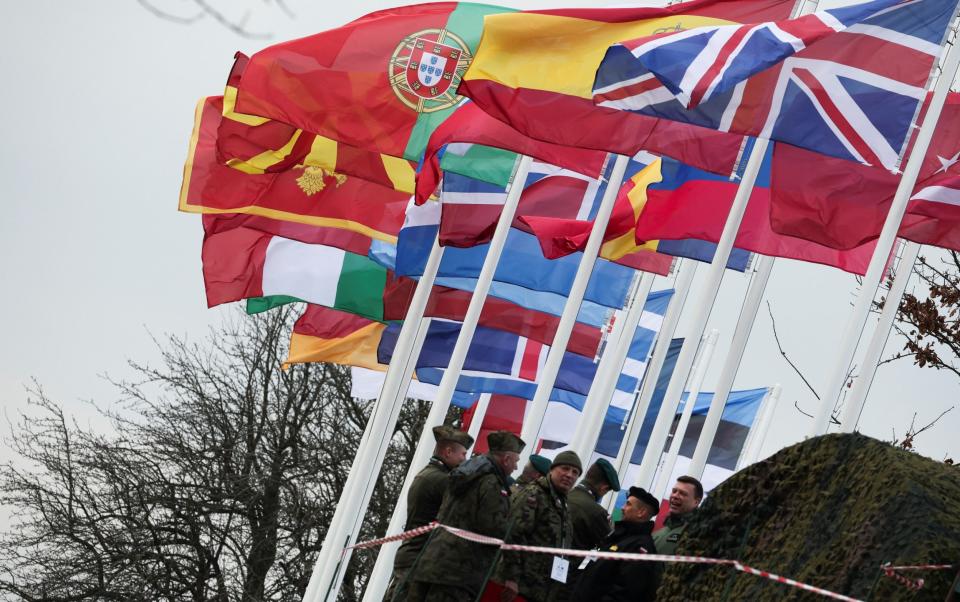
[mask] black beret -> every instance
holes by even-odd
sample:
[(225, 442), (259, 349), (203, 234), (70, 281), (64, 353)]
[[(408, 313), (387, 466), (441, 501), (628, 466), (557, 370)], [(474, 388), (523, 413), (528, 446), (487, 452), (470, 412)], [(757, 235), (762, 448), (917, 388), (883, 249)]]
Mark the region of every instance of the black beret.
[(657, 499), (651, 494), (641, 487), (630, 486), (628, 496), (637, 498), (651, 509), (652, 516), (656, 516), (659, 510), (660, 505)]

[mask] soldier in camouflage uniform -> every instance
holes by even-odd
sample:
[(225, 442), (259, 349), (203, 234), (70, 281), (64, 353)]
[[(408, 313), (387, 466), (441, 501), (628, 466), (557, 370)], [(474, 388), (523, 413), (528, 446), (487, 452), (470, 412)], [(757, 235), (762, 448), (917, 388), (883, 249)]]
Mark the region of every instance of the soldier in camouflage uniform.
[[(448, 474), (465, 461), (467, 452), (473, 443), (473, 437), (448, 425), (433, 427), (433, 433), (436, 443), (433, 455), (427, 465), (415, 477), (408, 491), (407, 498), (407, 517), (404, 527), (405, 531), (424, 526), (436, 520), (446, 488)], [(394, 568), (390, 584), (384, 597), (385, 600), (392, 600), (398, 588), (402, 586), (410, 569), (414, 564), (429, 536), (426, 534), (403, 542), (397, 551), (394, 561)]]
[[(572, 528), (567, 510), (567, 496), (583, 469), (578, 455), (570, 450), (557, 455), (547, 476), (542, 477), (511, 496), (510, 518), (512, 526), (506, 542), (523, 545), (569, 548), (572, 540)], [(505, 551), (497, 568), (496, 579), (503, 584), (505, 591), (501, 599), (510, 600), (518, 593), (531, 602), (546, 602), (554, 600), (565, 589), (565, 583), (551, 579), (553, 567), (558, 563), (569, 563), (569, 559), (564, 559), (545, 554), (537, 554)]]
[(619, 477), (613, 467), (607, 459), (600, 458), (588, 469), (583, 479), (568, 495), (568, 506), (573, 528), (573, 537), (572, 544), (575, 549), (587, 550), (596, 548), (612, 530), (613, 526), (609, 515), (599, 502), (608, 491), (620, 491)]
[(520, 475), (511, 487), (511, 494), (514, 493), (539, 478), (546, 475), (549, 471), (551, 463), (550, 459), (537, 454), (531, 454), (527, 463), (524, 467)]
[[(516, 469), (524, 443), (518, 436), (506, 431), (497, 431), (487, 436), (489, 450), (487, 454), (475, 456), (450, 473), (447, 488), (438, 516), (439, 523), (502, 539), (508, 530), (509, 501), (507, 476)], [(456, 602), (473, 600), (480, 592), (498, 551), (498, 547), (467, 541), (440, 528), (432, 532), (430, 539), (411, 572), (409, 590), (406, 600), (421, 602)]]

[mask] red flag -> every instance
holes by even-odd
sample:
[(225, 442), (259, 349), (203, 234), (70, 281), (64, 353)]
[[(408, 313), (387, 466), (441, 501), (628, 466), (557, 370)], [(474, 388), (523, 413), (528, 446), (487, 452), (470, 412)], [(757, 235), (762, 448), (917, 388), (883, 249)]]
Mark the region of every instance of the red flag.
[[(900, 178), (880, 168), (866, 166), (817, 154), (777, 142), (773, 152), (771, 216), (772, 226), (777, 232), (806, 239), (839, 249), (850, 248), (878, 238)], [(914, 192), (960, 174), (960, 93), (951, 93), (948, 97), (920, 172)], [(956, 249), (956, 243), (949, 234), (949, 212), (943, 206), (925, 208), (922, 202), (911, 202), (899, 233), (900, 237), (921, 243)], [(943, 223), (938, 226), (933, 225), (931, 212), (940, 214)]]
[(352, 231), (331, 227), (314, 226), (247, 214), (205, 214), (203, 218), (205, 236), (223, 233), (238, 228), (257, 230), (269, 234), (310, 244), (316, 244), (334, 247), (360, 255), (367, 256), (371, 245), (371, 238)]
[[(637, 224), (636, 235), (638, 240), (674, 240), (691, 238), (718, 243), (738, 186), (736, 182), (694, 179), (681, 183), (677, 188), (670, 190), (648, 190), (647, 200)], [(769, 220), (770, 194), (767, 188), (755, 187), (747, 206), (734, 246), (738, 248), (770, 256), (795, 259), (832, 266), (856, 274), (864, 275), (876, 244), (871, 243), (846, 251), (840, 251), (802, 239), (778, 234), (771, 229)]]
[[(513, 396), (496, 394), (491, 396), (474, 448), (474, 453), (483, 453), (488, 450), (486, 435), (493, 431), (506, 430), (519, 435), (525, 411), (527, 400)], [(475, 406), (464, 412), (464, 430), (468, 429), (474, 417)]]

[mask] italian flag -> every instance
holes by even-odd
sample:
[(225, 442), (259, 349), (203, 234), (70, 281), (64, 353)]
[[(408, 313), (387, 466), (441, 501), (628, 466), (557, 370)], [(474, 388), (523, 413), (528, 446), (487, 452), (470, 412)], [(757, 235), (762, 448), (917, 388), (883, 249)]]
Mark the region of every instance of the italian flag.
[(272, 297), (262, 302), (270, 306), (289, 301), (301, 301), (354, 314), (375, 321), (383, 321), (383, 294), (387, 276), (386, 270), (366, 257), (329, 246), (305, 243), (241, 227), (206, 237), (202, 246), (203, 274), (209, 307), (232, 301), (265, 297)]

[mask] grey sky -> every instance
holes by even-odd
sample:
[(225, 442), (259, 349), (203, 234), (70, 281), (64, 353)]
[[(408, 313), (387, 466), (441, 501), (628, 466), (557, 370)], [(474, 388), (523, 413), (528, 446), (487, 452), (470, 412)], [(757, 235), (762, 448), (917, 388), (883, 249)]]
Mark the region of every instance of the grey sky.
[[(251, 53), (269, 42), (241, 38), (207, 18), (187, 27), (156, 18), (135, 1), (57, 2), (37, 0), (12, 4), (0, 24), (2, 96), (0, 162), (4, 212), (0, 225), (0, 261), (4, 291), (0, 304), (0, 399), (8, 418), (24, 409), (24, 386), (33, 376), (82, 423), (94, 416), (82, 399), (109, 405), (117, 394), (99, 375), (130, 376), (125, 359), (154, 360), (157, 356), (150, 334), (177, 333), (199, 341), (227, 310), (206, 310), (200, 271), (200, 218), (176, 212), (176, 204), (195, 102), (201, 96), (220, 93), (235, 50)], [(782, 342), (816, 387), (823, 387), (853, 298), (855, 278), (832, 269), (778, 259), (767, 293), (776, 313)], [(906, 429), (914, 412), (923, 423), (957, 402), (958, 380), (902, 362), (882, 367), (861, 421), (861, 431), (884, 440)], [(765, 308), (755, 327), (735, 388), (750, 388), (781, 383), (785, 388), (764, 453), (802, 439), (810, 422), (793, 408), (794, 399), (812, 411), (813, 397), (777, 353)], [(272, 4), (254, 3), (249, 29), (272, 32), (275, 42), (334, 27), (390, 2), (311, 3), (289, 0), (296, 19), (290, 19)], [(722, 331), (717, 357), (723, 358), (748, 278), (732, 273), (727, 276), (710, 325)], [(960, 454), (954, 435), (960, 431), (960, 410), (955, 410), (916, 442), (919, 452), (937, 459)], [(156, 5), (186, 15), (192, 12), (191, 3), (157, 0)], [(527, 2), (515, 6), (574, 6), (577, 2)], [(708, 376), (704, 390), (712, 390), (720, 362), (718, 358)], [(0, 445), (0, 454), (8, 458), (9, 448)], [(699, 299), (696, 286), (689, 303)]]

